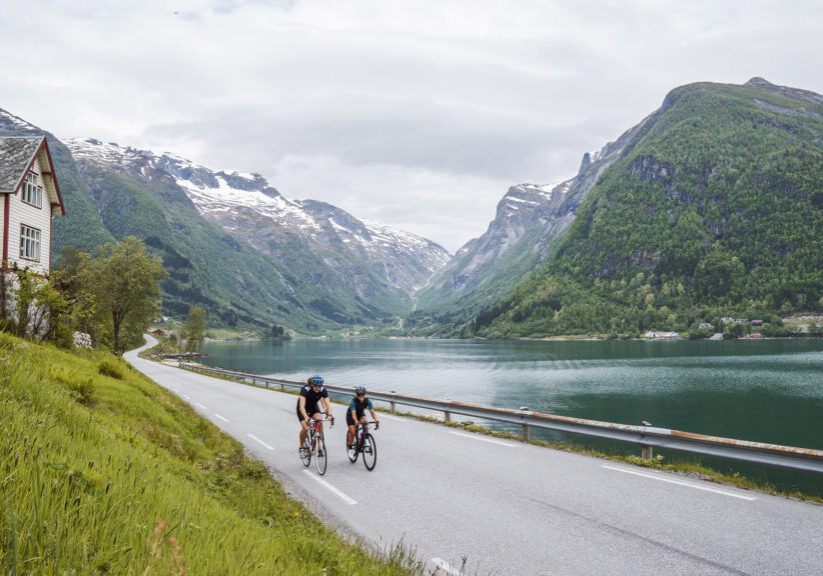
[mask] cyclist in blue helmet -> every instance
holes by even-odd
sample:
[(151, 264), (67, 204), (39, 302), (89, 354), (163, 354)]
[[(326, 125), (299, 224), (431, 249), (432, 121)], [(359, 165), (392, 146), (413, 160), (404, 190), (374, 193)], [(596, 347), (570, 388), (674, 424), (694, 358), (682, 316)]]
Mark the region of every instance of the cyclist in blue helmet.
[(359, 386), (355, 390), (355, 396), (352, 400), (346, 413), (346, 418), (348, 427), (347, 444), (348, 449), (351, 450), (354, 442), (357, 422), (366, 422), (365, 410), (368, 409), (377, 427), (379, 427), (379, 423), (371, 400), (366, 397), (366, 391), (365, 387)]
[(333, 427), (334, 423), (331, 405), (328, 394), (321, 376), (316, 375), (309, 378), (306, 386), (302, 387), (298, 398), (297, 407), (297, 416), (301, 424), (299, 449), (301, 453), (305, 450), (304, 445), (307, 433), (308, 425), (310, 418), (320, 421), (319, 428), (322, 434), (322, 412), (325, 412)]

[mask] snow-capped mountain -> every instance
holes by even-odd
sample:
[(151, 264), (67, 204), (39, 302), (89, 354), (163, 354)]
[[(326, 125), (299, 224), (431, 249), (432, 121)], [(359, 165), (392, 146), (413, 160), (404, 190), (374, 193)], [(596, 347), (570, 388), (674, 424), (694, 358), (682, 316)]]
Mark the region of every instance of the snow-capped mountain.
[[(449, 255), (444, 248), (426, 239), (374, 223), (359, 220), (350, 214), (329, 204), (310, 200), (294, 200), (284, 197), (260, 175), (212, 170), (170, 153), (158, 155), (151, 152), (92, 139), (73, 139), (66, 142), (78, 163), (103, 167), (146, 180), (169, 179), (182, 189), (203, 218), (220, 226), (231, 234), (248, 242), (259, 251), (283, 262), (305, 265), (307, 252), (316, 257), (318, 263), (311, 269), (294, 269), (294, 273), (351, 286), (359, 298), (385, 297), (384, 291), (401, 292), (406, 297), (448, 263)], [(329, 278), (324, 266), (331, 269), (333, 278)]]

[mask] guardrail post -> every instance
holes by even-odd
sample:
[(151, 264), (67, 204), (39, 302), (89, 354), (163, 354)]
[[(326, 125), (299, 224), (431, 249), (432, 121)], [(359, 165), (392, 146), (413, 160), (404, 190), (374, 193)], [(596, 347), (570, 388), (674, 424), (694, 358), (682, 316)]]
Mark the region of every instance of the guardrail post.
[(644, 445), (643, 447), (642, 445), (642, 459), (647, 461), (653, 459), (653, 447)]
[(523, 441), (525, 442), (529, 442), (530, 440), (530, 433), (529, 426), (526, 424), (522, 424), (522, 433)]
[(281, 390), (281, 392), (284, 392), (285, 391), (285, 387), (284, 383), (281, 382), (280, 386)]
[(444, 411), (444, 421), (447, 422), (451, 421), (451, 413), (448, 411)]

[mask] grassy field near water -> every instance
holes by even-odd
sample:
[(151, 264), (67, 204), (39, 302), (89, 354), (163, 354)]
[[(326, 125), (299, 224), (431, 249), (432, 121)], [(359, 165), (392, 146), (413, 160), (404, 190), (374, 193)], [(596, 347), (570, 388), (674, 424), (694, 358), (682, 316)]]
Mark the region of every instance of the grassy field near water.
[(288, 497), (262, 464), (245, 458), (240, 444), (194, 413), (189, 406), (142, 376), (121, 360), (99, 352), (71, 353), (0, 334), (0, 562), (2, 575), (116, 574), (121, 575), (279, 575), (283, 574), (316, 575), (423, 574), (425, 570), (400, 548), (384, 559), (346, 542), (327, 529), (301, 505)]

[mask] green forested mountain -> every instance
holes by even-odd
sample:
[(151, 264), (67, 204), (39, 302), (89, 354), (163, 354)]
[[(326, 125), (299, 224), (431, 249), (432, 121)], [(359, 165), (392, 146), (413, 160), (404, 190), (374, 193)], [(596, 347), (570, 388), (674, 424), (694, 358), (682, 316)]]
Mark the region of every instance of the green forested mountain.
[(464, 335), (507, 336), (537, 336), (580, 333), (630, 334), (649, 329), (694, 330), (701, 321), (717, 324), (718, 317), (729, 316), (777, 320), (777, 315), (823, 309), (823, 97), (812, 92), (776, 86), (756, 77), (743, 86), (701, 83), (675, 88), (624, 149), (621, 158), (604, 171), (580, 208), (575, 219), (538, 270), (507, 297), (488, 307), (463, 329)]
[[(359, 270), (348, 274), (352, 281), (348, 284), (332, 271), (339, 259), (313, 249), (304, 243), (268, 238), (256, 244), (203, 217), (176, 178), (147, 153), (117, 147), (121, 152), (111, 158), (78, 159), (68, 147), (52, 135), (0, 109), (0, 135), (47, 135), (67, 215), (53, 219), (52, 256), (54, 265), (64, 245), (93, 253), (98, 246), (132, 235), (143, 241), (151, 252), (160, 256), (170, 276), (162, 282), (162, 309), (165, 314), (184, 319), (192, 306), (205, 308), (210, 326), (269, 328), (272, 324), (283, 325), (303, 334), (354, 325), (393, 323), (399, 310), (410, 308), (408, 293), (395, 287), (391, 293), (382, 284), (370, 291), (376, 274), (355, 256), (346, 255)], [(421, 245), (417, 253), (414, 246), (383, 266), (398, 275), (419, 265), (414, 256), (432, 251), (430, 245)], [(332, 214), (340, 221), (339, 211)]]

